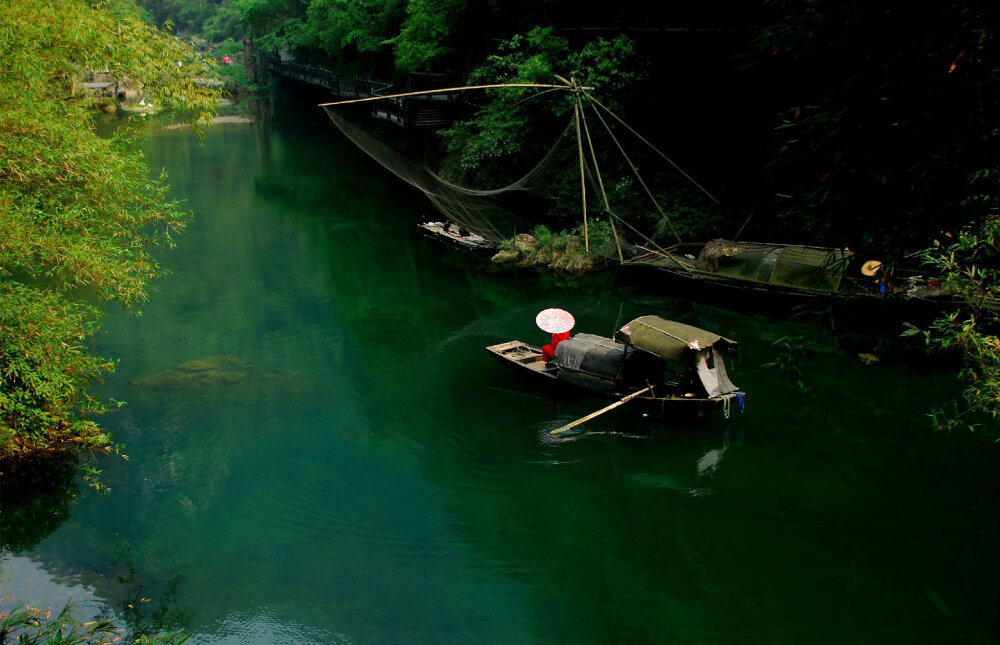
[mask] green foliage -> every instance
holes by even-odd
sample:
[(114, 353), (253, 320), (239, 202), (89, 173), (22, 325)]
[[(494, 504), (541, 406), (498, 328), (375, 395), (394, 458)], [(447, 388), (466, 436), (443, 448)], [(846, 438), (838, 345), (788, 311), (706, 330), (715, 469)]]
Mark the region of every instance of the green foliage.
[[(489, 176), (519, 176), (517, 170), (530, 167), (540, 160), (565, 129), (573, 116), (574, 96), (568, 92), (543, 95), (515, 88), (490, 90), (490, 100), (472, 119), (457, 123), (451, 128), (441, 132), (446, 148), (451, 155), (444, 168), (445, 175), (471, 183), (484, 183)], [(555, 76), (574, 77), (600, 95), (607, 105), (616, 106), (615, 96), (640, 76), (640, 62), (627, 38), (620, 37), (612, 41), (599, 39), (574, 50), (567, 40), (556, 35), (553, 29), (536, 28), (525, 35), (518, 35), (500, 45), (498, 54), (490, 57), (470, 78), (470, 84), (511, 83), (556, 83)], [(579, 205), (579, 167), (575, 145), (566, 147), (554, 165), (560, 168), (558, 176), (546, 177), (549, 191), (558, 196), (561, 191), (577, 197), (572, 203)]]
[(393, 41), (396, 47), (396, 66), (401, 69), (415, 69), (426, 68), (451, 52), (450, 45), (455, 31), (461, 23), (469, 7), (467, 0), (408, 0), (406, 4), (406, 17), (399, 35)]
[(348, 2), (341, 0), (312, 0), (307, 11), (307, 24), (311, 38), (317, 47), (332, 55), (345, 48), (354, 47), (360, 52), (378, 52), (389, 48), (391, 39), (395, 34), (404, 14), (405, 0), (359, 0)]
[(554, 250), (558, 251), (562, 251), (566, 250), (570, 236), (567, 231), (561, 231), (553, 237), (551, 243)]
[[(10, 639), (23, 645), (109, 645), (122, 641), (123, 631), (107, 618), (99, 618), (84, 622), (77, 616), (77, 607), (79, 603), (70, 602), (57, 614), (53, 615), (52, 611), (24, 605), (18, 606), (8, 614), (0, 616), (0, 643), (5, 643)], [(144, 645), (180, 645), (189, 639), (190, 635), (173, 633), (154, 637), (143, 635), (132, 641)]]
[(553, 242), (553, 233), (544, 225), (538, 225), (532, 230), (531, 234), (537, 241), (539, 246), (546, 246)]
[[(570, 230), (564, 230), (554, 233), (544, 225), (538, 225), (531, 232), (537, 243), (537, 257), (555, 257), (554, 253), (564, 252), (571, 248), (570, 241), (573, 241), (573, 249), (576, 254), (589, 256), (598, 263), (617, 258), (617, 248), (614, 231), (608, 219), (588, 218), (587, 236), (585, 241), (582, 225)], [(513, 244), (508, 241), (507, 248), (513, 248)], [(589, 251), (585, 250), (589, 239)]]
[(248, 35), (256, 40), (264, 51), (276, 52), (285, 49), (293, 51), (314, 45), (308, 36), (308, 31), (305, 26), (308, 3), (304, 0), (236, 0), (236, 6)]
[[(114, 366), (88, 352), (84, 342), (94, 331), (99, 313), (93, 306), (70, 300), (48, 289), (26, 286), (5, 279), (0, 285), (0, 403), (0, 445), (6, 455), (62, 448), (66, 442), (88, 449), (99, 449), (109, 445), (109, 440), (94, 422), (81, 416), (101, 411), (103, 407), (84, 393), (82, 386), (102, 372), (112, 370)], [(15, 219), (14, 213), (0, 213), (1, 220)]]
[(250, 86), (245, 67), (237, 62), (229, 65), (221, 65), (218, 69), (218, 74), (224, 78), (228, 79), (236, 85), (245, 88)]
[[(205, 4), (206, 12), (215, 10), (204, 18), (200, 32), (203, 37), (212, 42), (228, 41), (242, 38), (241, 14), (237, 3), (233, 0), (225, 0), (217, 5), (211, 3)], [(240, 52), (243, 47), (238, 44)]]
[(116, 0), (116, 2), (137, 2), (143, 6), (147, 15), (151, 16), (150, 24), (169, 25), (172, 31), (183, 32), (188, 35), (200, 35), (211, 41), (219, 42), (228, 37), (239, 38), (241, 29), (240, 23), (242, 15), (239, 6), (241, 0), (204, 0), (192, 2), (191, 0)]
[[(597, 257), (607, 259), (615, 258), (617, 255), (617, 246), (615, 240), (615, 235), (610, 222), (608, 219), (597, 219), (588, 217), (587, 237), (589, 240), (589, 253)], [(582, 238), (582, 230), (580, 234)]]
[(221, 55), (227, 55), (231, 56), (241, 54), (243, 51), (243, 46), (235, 41), (231, 38), (226, 38), (221, 45), (218, 52)]
[(771, 343), (771, 347), (775, 352), (776, 360), (760, 365), (765, 369), (776, 370), (794, 389), (800, 395), (807, 395), (811, 389), (805, 384), (802, 363), (808, 352), (804, 338), (800, 336), (794, 337), (782, 337)]
[(997, 13), (987, 0), (959, 0), (931, 5), (833, 0), (773, 0), (767, 3), (774, 13), (774, 21), (760, 29), (756, 39), (764, 71), (786, 80), (776, 92), (783, 107), (770, 169), (777, 192), (791, 197), (781, 203), (778, 219), (792, 234), (814, 242), (893, 252), (921, 248), (940, 230), (973, 223), (983, 215), (965, 204), (967, 177), (995, 156), (994, 131), (1000, 120), (1000, 76), (997, 72)]
[(155, 23), (155, 17), (143, 6), (141, 0), (89, 0), (89, 4), (94, 7), (100, 7), (105, 11), (109, 13), (116, 19), (122, 19), (128, 17), (136, 17), (150, 24)]
[(948, 245), (939, 244), (925, 253), (926, 262), (943, 278), (942, 287), (959, 297), (965, 306), (938, 319), (927, 330), (909, 329), (904, 336), (922, 335), (930, 349), (959, 352), (964, 361), (959, 376), (968, 384), (964, 392), (965, 408), (952, 414), (937, 411), (933, 417), (937, 429), (953, 430), (964, 427), (974, 431), (982, 420), (993, 422), (987, 427), (990, 435), (1000, 440), (1000, 310), (1000, 218), (994, 218), (987, 221), (980, 229), (962, 232)]
[(108, 70), (112, 76), (143, 83), (145, 95), (165, 107), (184, 108), (188, 120), (200, 126), (213, 116), (217, 100), (216, 93), (199, 85), (197, 79), (209, 76), (214, 66), (173, 37), (131, 16), (118, 20), (80, 0), (52, 4), (41, 0), (25, 0), (0, 7), (0, 55), (6, 63), (0, 81), (0, 195), (0, 458), (72, 447), (84, 449), (110, 448), (110, 441), (91, 418), (106, 407), (86, 394), (86, 385), (114, 365), (87, 352), (86, 341), (95, 332), (101, 314), (100, 303), (114, 300), (127, 309), (146, 300), (149, 281), (160, 273), (152, 250), (172, 243), (171, 234), (182, 229), (185, 215), (167, 199), (163, 178), (151, 178), (135, 140), (128, 131), (106, 140), (96, 135), (91, 116), (93, 97), (73, 91), (77, 76), (88, 70)]

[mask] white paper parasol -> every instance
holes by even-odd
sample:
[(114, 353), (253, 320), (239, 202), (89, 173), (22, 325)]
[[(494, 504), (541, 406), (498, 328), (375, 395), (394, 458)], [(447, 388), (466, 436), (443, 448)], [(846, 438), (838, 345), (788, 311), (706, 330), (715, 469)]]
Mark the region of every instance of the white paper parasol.
[(551, 333), (561, 333), (568, 332), (575, 326), (575, 319), (569, 312), (558, 308), (550, 308), (542, 311), (536, 316), (536, 324), (543, 331)]

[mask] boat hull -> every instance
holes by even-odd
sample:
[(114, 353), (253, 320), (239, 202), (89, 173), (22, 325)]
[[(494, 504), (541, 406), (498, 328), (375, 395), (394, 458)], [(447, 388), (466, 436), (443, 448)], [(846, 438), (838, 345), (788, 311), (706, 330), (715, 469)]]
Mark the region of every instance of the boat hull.
[[(487, 351), (501, 364), (518, 374), (527, 381), (537, 386), (578, 393), (608, 402), (616, 402), (640, 389), (623, 390), (615, 388), (609, 383), (592, 382), (589, 386), (579, 380), (569, 381), (559, 378), (559, 368), (545, 362), (540, 348), (517, 340), (513, 340), (487, 347)], [(728, 400), (724, 397), (709, 398), (685, 391), (683, 387), (670, 383), (654, 383), (652, 394), (644, 394), (636, 397), (627, 404), (629, 409), (649, 416), (664, 417), (692, 413), (696, 414), (714, 408), (722, 408)]]
[(846, 281), (837, 292), (802, 289), (739, 280), (700, 271), (689, 271), (668, 262), (630, 262), (622, 265), (619, 275), (622, 282), (651, 292), (668, 293), (674, 297), (706, 302), (734, 310), (756, 313), (769, 312), (773, 315), (788, 316), (804, 319), (815, 317), (825, 320), (833, 315), (839, 327), (862, 332), (897, 330), (905, 321), (922, 327), (939, 316), (942, 311), (958, 307), (959, 303), (952, 297), (938, 294), (925, 297), (908, 296), (898, 292), (888, 293), (873, 292), (852, 281)]

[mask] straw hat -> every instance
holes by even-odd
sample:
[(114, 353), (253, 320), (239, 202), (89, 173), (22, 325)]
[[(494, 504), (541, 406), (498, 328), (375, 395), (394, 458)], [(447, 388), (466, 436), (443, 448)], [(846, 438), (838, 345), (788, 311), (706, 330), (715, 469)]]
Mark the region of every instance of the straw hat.
[(878, 260), (872, 260), (865, 262), (861, 269), (861, 273), (866, 276), (870, 277), (874, 277), (882, 268), (882, 262)]

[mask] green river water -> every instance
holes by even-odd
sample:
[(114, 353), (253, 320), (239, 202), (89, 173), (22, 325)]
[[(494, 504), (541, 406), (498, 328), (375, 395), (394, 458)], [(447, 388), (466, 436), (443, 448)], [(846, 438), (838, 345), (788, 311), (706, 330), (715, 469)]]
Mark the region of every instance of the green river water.
[[(83, 602), (88, 611), (110, 613), (137, 629), (184, 628), (196, 643), (987, 643), (998, 641), (998, 461), (990, 443), (932, 434), (926, 413), (956, 392), (954, 373), (890, 348), (874, 365), (860, 360), (857, 352), (881, 353), (877, 340), (848, 344), (818, 326), (685, 301), (600, 278), (569, 284), (530, 272), (493, 274), (417, 235), (415, 224), (431, 205), (343, 140), (319, 114), (269, 126), (227, 125), (210, 130), (201, 149), (189, 130), (161, 131), (145, 145), (153, 168), (166, 167), (174, 192), (197, 216), (163, 262), (170, 271), (140, 318), (109, 312), (97, 350), (121, 361), (98, 394), (128, 402), (104, 420), (130, 458), (104, 460), (106, 495), (81, 486), (52, 502), (48, 529), (2, 554), (0, 582), (9, 604)], [(604, 404), (534, 391), (486, 355), (484, 346), (514, 338), (541, 344), (548, 338), (533, 325), (536, 312), (552, 305), (572, 311), (579, 330), (607, 335), (632, 316), (653, 313), (710, 329), (742, 343), (729, 375), (747, 392), (745, 414), (661, 422), (618, 410), (584, 426), (584, 433), (555, 438), (547, 432)], [(803, 387), (763, 364), (788, 357), (780, 338), (802, 340), (809, 351), (797, 360)]]

